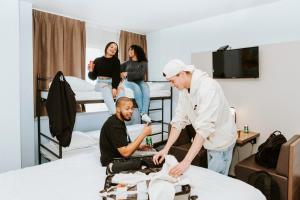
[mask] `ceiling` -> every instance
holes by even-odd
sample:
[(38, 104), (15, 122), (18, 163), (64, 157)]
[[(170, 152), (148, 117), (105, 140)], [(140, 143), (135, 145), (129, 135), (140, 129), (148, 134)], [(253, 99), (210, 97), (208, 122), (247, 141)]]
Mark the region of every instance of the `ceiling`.
[(116, 30), (126, 30), (139, 33), (148, 33), (161, 29), (186, 23), (219, 15), (235, 11), (278, 1), (279, 0), (24, 0), (33, 3), (33, 8), (86, 21), (88, 24), (100, 26), (107, 29)]

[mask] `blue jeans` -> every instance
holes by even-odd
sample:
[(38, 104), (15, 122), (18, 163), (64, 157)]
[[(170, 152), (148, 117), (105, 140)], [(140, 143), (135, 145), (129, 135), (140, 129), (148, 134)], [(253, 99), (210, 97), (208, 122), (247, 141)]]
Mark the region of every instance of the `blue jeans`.
[(143, 81), (133, 82), (126, 79), (125, 82), (125, 86), (128, 88), (132, 89), (134, 94), (134, 97), (138, 106), (139, 111), (141, 114), (147, 114), (148, 112), (150, 100), (150, 92), (148, 84)]
[(226, 149), (223, 151), (207, 150), (208, 169), (210, 169), (221, 174), (228, 175), (229, 170), (232, 159), (233, 149), (235, 145), (235, 142), (234, 144), (230, 146)]
[[(108, 107), (109, 113), (113, 115), (114, 114), (116, 113), (115, 103), (112, 94), (112, 79), (104, 79), (106, 80), (97, 79), (97, 82), (95, 86), (95, 90), (101, 92), (103, 96), (104, 101), (107, 107)], [(125, 92), (123, 91), (119, 93), (116, 98), (117, 99), (123, 96), (125, 96)]]

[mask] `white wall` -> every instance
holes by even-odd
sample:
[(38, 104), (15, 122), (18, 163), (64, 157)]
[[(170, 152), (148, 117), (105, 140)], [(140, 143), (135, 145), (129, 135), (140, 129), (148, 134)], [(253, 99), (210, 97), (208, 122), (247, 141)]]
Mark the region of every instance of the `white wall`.
[(34, 118), (33, 89), (28, 89), (33, 87), (33, 58), (32, 35), (32, 4), (24, 1), (20, 1), (20, 62), (22, 64), (20, 68), (20, 92), (21, 126), (21, 147), (22, 163), (22, 167), (31, 166), (35, 164), (35, 151)]
[(0, 121), (0, 173), (13, 169), (21, 168), (20, 134), (20, 88), (19, 45), (19, 0), (2, 0), (0, 4), (0, 22), (1, 26), (0, 35), (0, 44), (1, 72), (0, 87), (1, 94), (0, 106), (1, 104)]
[[(240, 11), (233, 13), (191, 23), (166, 29), (151, 33), (147, 35), (149, 62), (150, 79), (154, 80), (163, 79), (161, 72), (164, 65), (170, 59), (175, 58), (179, 58), (187, 63), (191, 63), (191, 54), (195, 52), (212, 51), (221, 46), (228, 44), (233, 48), (300, 40), (300, 13), (298, 8), (300, 7), (300, 1), (287, 0), (283, 0), (272, 4)], [(300, 133), (300, 127), (296, 120), (300, 117), (299, 98), (299, 93), (295, 89), (300, 82), (296, 80), (300, 70), (299, 66), (292, 66), (286, 70), (284, 63), (288, 63), (290, 59), (297, 59), (297, 53), (300, 51), (295, 48), (295, 53), (290, 55), (281, 58), (279, 54), (267, 55), (272, 58), (272, 56), (276, 57), (282, 64), (282, 68), (278, 69), (272, 69), (272, 62), (267, 65), (268, 69), (260, 68), (261, 78), (257, 80), (243, 80), (219, 81), (224, 89), (225, 93), (231, 104), (237, 106), (238, 127), (241, 128), (243, 124), (247, 123), (251, 129), (262, 133), (259, 142), (265, 139), (272, 130), (277, 129), (287, 132), (289, 137), (296, 132)], [(291, 101), (291, 99), (298, 99), (298, 101)], [(263, 90), (256, 90), (263, 87)], [(289, 105), (287, 110), (285, 105)]]
[[(300, 99), (300, 93), (295, 91), (295, 86), (300, 85), (299, 72), (298, 66), (300, 65), (299, 55), (300, 41), (295, 41), (282, 43), (263, 45), (259, 46), (259, 59), (260, 77), (257, 79), (217, 79), (221, 84), (232, 106), (236, 106), (237, 116), (237, 123), (242, 130), (244, 124), (248, 124), (251, 130), (258, 131), (262, 133), (259, 139), (262, 143), (270, 133), (276, 129), (281, 130), (288, 138), (296, 133), (300, 134), (300, 126), (299, 122), (300, 114), (300, 109), (297, 109)], [(212, 52), (192, 53), (192, 63), (198, 67), (212, 75)], [(240, 159), (248, 156), (251, 149), (247, 150), (243, 146), (243, 150), (238, 154)], [(241, 154), (246, 151), (246, 154)]]
[(153, 33), (147, 34), (148, 53), (149, 61), (149, 75), (151, 80), (163, 79), (161, 72), (162, 67), (170, 59), (175, 58), (179, 58), (188, 63), (190, 62), (191, 53), (196, 52), (216, 50), (219, 47), (228, 44), (232, 47), (235, 48), (288, 41), (300, 40), (300, 14), (299, 9), (300, 5), (300, 1), (296, 0), (282, 0), (275, 3), (223, 15), (182, 25), (161, 30)]

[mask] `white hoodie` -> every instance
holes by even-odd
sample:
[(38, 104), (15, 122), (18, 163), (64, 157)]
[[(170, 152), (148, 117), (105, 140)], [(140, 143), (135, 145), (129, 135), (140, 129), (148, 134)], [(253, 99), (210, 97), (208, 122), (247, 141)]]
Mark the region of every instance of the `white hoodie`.
[(205, 140), (203, 146), (209, 150), (223, 150), (232, 145), (236, 140), (237, 136), (237, 132), (235, 123), (231, 113), (230, 112), (230, 107), (219, 84), (214, 80), (208, 76), (208, 74), (198, 69), (193, 69), (191, 82), (190, 93), (185, 89), (179, 91), (179, 97), (175, 115), (171, 122), (172, 126), (180, 131), (187, 125), (191, 123), (197, 134), (200, 134)]

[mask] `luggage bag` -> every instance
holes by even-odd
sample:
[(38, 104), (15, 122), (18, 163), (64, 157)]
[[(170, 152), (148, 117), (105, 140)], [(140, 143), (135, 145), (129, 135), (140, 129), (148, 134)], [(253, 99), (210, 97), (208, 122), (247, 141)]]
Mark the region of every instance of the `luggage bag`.
[[(176, 189), (175, 198), (173, 199), (178, 200), (194, 200), (198, 199), (197, 196), (192, 196), (190, 195), (191, 189), (190, 185), (183, 185), (177, 188)], [(112, 179), (114, 175), (115, 174), (108, 174), (106, 178), (103, 190), (99, 193), (115, 191), (116, 192), (118, 188), (118, 184), (112, 183)], [(127, 188), (127, 191), (131, 191), (133, 193), (128, 194), (125, 199), (131, 200), (144, 199), (149, 199), (148, 194), (145, 194), (148, 196), (145, 198), (141, 197), (137, 195), (141, 195), (137, 192), (137, 185), (130, 187)], [(160, 168), (146, 168), (144, 169), (138, 170), (138, 171), (146, 174), (158, 172), (162, 169)], [(113, 199), (114, 200), (118, 199), (117, 195), (113, 194), (111, 195), (106, 196), (108, 197), (103, 197), (102, 196), (103, 200), (109, 200)], [(121, 173), (133, 173), (137, 171), (135, 171), (124, 171)], [(150, 181), (146, 181), (147, 186), (148, 186)]]

